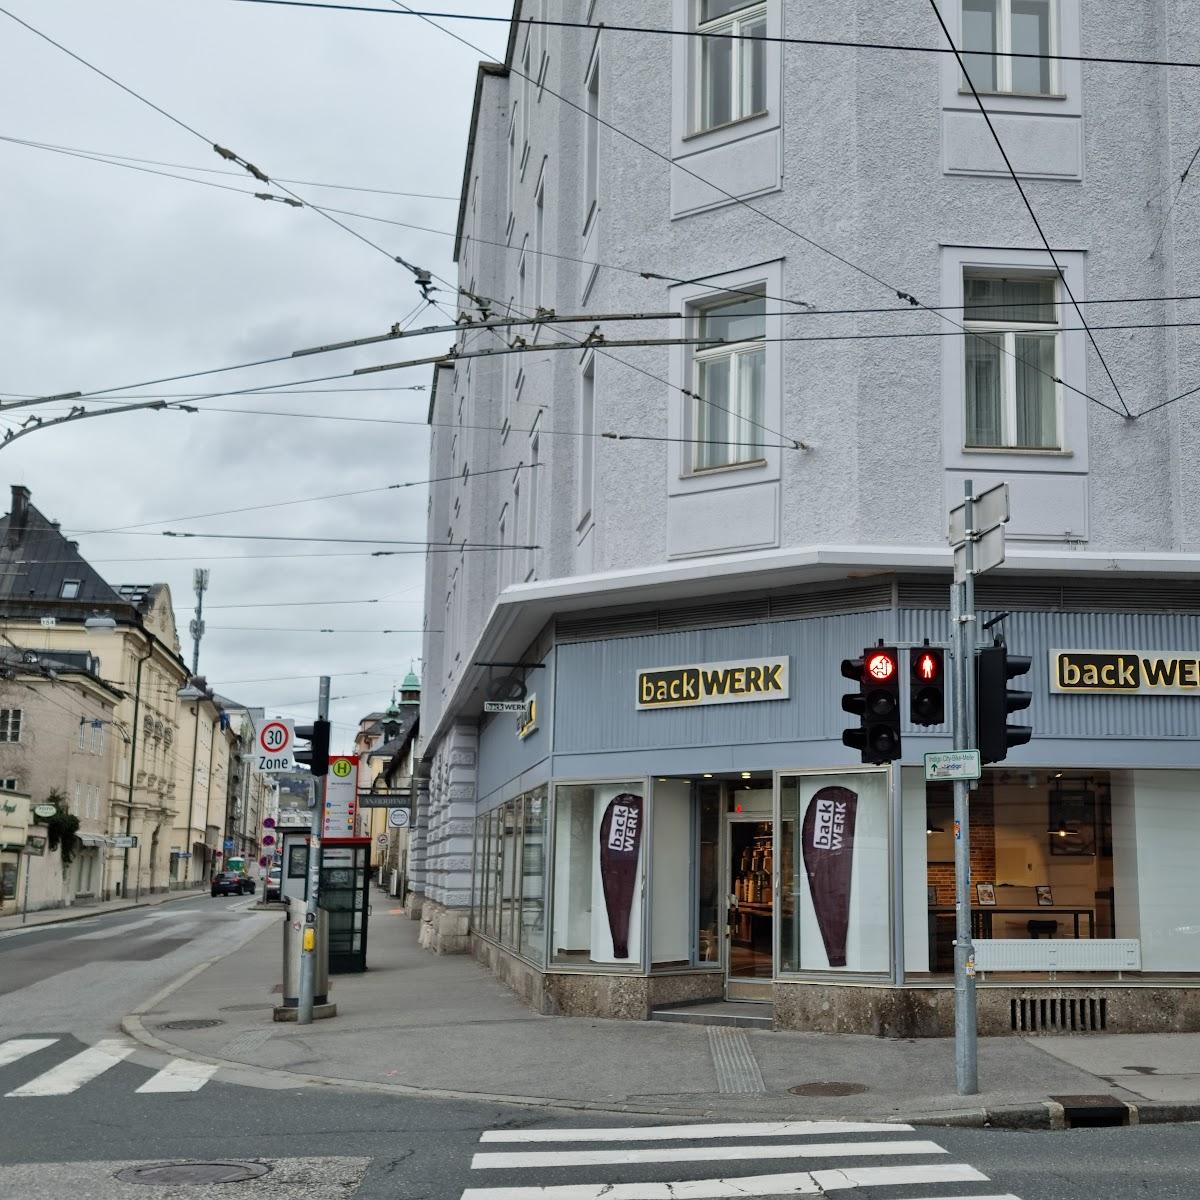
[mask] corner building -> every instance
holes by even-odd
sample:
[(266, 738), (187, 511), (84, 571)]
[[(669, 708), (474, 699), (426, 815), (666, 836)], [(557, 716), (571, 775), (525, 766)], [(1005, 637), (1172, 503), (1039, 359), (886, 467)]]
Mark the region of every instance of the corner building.
[[(998, 617), (1012, 653), (1030, 655), (1033, 739), (986, 772), (972, 795), (973, 920), (980, 947), (980, 1031), (1200, 1029), (1200, 907), (1192, 880), (1200, 853), (1200, 495), (1195, 401), (1156, 406), (1200, 383), (1200, 353), (1184, 322), (1200, 253), (1197, 228), (1165, 210), (1200, 128), (1200, 101), (1179, 73), (1055, 60), (969, 57), (980, 91), (1104, 358), (1102, 366), (951, 56), (621, 32), (618, 25), (833, 40), (939, 44), (936, 24), (914, 31), (909, 7), (885, 2), (573, 0), (553, 9), (518, 0), (505, 63), (479, 67), (456, 242), (462, 309), (474, 319), (556, 315), (524, 329), (463, 328), (454, 360), (436, 369), (430, 409), (432, 478), (428, 538), (457, 549), (430, 554), (413, 879), (429, 949), (472, 952), (541, 1011), (643, 1019), (669, 1006), (725, 997), (769, 1003), (776, 1027), (925, 1036), (952, 1030), (953, 826), (949, 785), (924, 782), (923, 753), (951, 748), (950, 729), (904, 727), (902, 760), (877, 770), (843, 747), (840, 662), (871, 646), (950, 642), (948, 517), (967, 481), (1011, 487), (1006, 562), (977, 583), (981, 621)], [(1184, 57), (1200, 36), (1200, 13), (1180, 0), (1134, 9), (1113, 0), (946, 0), (943, 15), (967, 50), (1163, 59)], [(494, 697), (525, 699), (520, 714), (483, 712)], [(586, 23), (586, 28), (529, 25), (540, 15)]]

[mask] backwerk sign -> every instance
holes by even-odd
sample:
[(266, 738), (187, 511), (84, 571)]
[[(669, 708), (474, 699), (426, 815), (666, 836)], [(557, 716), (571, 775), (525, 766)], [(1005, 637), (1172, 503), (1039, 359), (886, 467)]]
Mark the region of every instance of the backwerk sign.
[(642, 710), (675, 707), (787, 699), (789, 695), (789, 656), (661, 668), (640, 669), (637, 673), (637, 708)]
[(1050, 655), (1050, 686), (1052, 692), (1147, 696), (1162, 695), (1200, 695), (1200, 655), (1195, 651), (1144, 652), (1137, 651), (1051, 650)]

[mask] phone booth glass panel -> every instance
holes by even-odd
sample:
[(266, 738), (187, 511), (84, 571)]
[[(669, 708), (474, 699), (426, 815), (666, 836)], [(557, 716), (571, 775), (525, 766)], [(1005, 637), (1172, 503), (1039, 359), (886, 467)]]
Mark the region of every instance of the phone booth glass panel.
[(368, 924), (368, 895), (367, 882), (370, 842), (368, 838), (322, 839), (318, 906), (328, 913), (329, 969), (331, 974), (365, 971)]

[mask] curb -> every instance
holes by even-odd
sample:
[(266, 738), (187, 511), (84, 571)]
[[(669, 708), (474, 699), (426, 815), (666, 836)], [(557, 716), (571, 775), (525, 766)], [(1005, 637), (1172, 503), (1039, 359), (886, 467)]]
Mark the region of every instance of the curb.
[(65, 915), (57, 916), (52, 919), (0, 927), (0, 937), (8, 933), (46, 928), (81, 920), (90, 919), (153, 907), (157, 907), (203, 894), (203, 888), (187, 891), (180, 891), (161, 900), (134, 901), (126, 905), (99, 910), (82, 905), (76, 912), (74, 908)]

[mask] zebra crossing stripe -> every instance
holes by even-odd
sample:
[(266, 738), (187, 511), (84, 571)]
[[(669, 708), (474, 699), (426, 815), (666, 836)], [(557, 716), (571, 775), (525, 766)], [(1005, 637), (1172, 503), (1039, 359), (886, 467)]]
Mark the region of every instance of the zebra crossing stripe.
[(139, 1093), (167, 1093), (196, 1091), (203, 1087), (218, 1069), (216, 1065), (192, 1062), (187, 1060), (173, 1059), (142, 1085), (135, 1090)]
[(540, 1129), (510, 1129), (485, 1131), (480, 1138), (481, 1143), (526, 1143), (612, 1141), (618, 1142), (766, 1137), (831, 1136), (839, 1134), (883, 1134), (895, 1132), (913, 1132), (913, 1125), (897, 1123), (831, 1121), (782, 1121), (778, 1122), (747, 1122), (652, 1126), (626, 1128)]
[[(467, 1189), (461, 1195), (461, 1200), (724, 1200), (741, 1197), (820, 1196), (832, 1191), (853, 1189), (862, 1186), (902, 1186), (915, 1184), (987, 1181), (986, 1177), (968, 1165), (956, 1164), (935, 1168), (901, 1167), (873, 1168), (878, 1174), (861, 1183), (854, 1179), (855, 1172), (807, 1172), (688, 1181), (611, 1184), (604, 1183)], [(935, 1200), (1019, 1200), (1014, 1196), (957, 1196), (945, 1195)]]
[(7, 1093), (6, 1097), (27, 1097), (61, 1095), (69, 1094), (119, 1063), (133, 1052), (134, 1046), (115, 1039), (107, 1039), (77, 1054), (38, 1076), (25, 1085)]
[(56, 1043), (58, 1038), (29, 1038), (27, 1039), (12, 1039), (0, 1045), (0, 1067), (7, 1065)]
[(828, 1158), (851, 1156), (882, 1156), (948, 1153), (941, 1146), (929, 1141), (909, 1141), (822, 1143), (725, 1146), (669, 1147), (636, 1149), (478, 1153), (472, 1157), (471, 1169), (497, 1169), (587, 1166), (607, 1166), (646, 1163), (761, 1159)]

